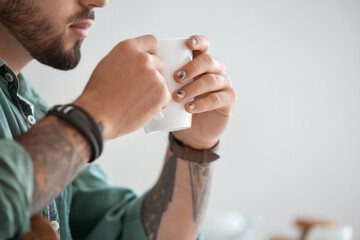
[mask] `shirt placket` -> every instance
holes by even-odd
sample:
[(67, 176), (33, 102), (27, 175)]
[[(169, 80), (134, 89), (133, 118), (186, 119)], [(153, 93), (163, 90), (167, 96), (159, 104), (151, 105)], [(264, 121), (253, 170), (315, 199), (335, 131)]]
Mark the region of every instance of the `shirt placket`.
[(14, 104), (18, 107), (22, 114), (25, 120), (29, 127), (32, 127), (36, 122), (33, 111), (31, 107), (23, 98), (19, 96), (18, 92), (19, 88), (19, 84), (18, 79), (13, 72), (8, 70), (6, 66), (7, 65), (5, 65), (0, 68), (4, 68), (1, 70), (5, 72), (4, 76), (8, 82), (8, 90), (12, 100)]
[[(9, 94), (13, 103), (17, 106), (25, 120), (25, 121), (30, 129), (35, 123), (36, 125), (36, 120), (34, 116), (34, 105), (27, 100), (18, 93), (19, 89), (19, 80), (11, 70), (5, 63), (4, 65), (0, 66), (0, 74), (4, 76), (8, 83), (7, 86)], [(46, 217), (49, 221), (53, 229), (59, 234), (59, 219), (55, 199), (42, 211), (42, 215)]]

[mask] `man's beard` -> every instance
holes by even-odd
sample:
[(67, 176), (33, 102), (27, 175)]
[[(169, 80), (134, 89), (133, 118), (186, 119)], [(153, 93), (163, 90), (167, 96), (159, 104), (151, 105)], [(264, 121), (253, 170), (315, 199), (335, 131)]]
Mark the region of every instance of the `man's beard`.
[[(83, 40), (79, 39), (70, 50), (65, 50), (65, 32), (61, 33), (56, 32), (56, 27), (51, 23), (50, 19), (44, 16), (43, 12), (36, 7), (34, 1), (30, 0), (7, 0), (0, 9), (0, 21), (9, 31), (22, 45), (30, 54), (33, 58), (44, 64), (60, 70), (67, 70), (75, 68), (79, 63), (81, 56), (80, 48)], [(69, 23), (76, 20), (94, 19), (94, 13), (87, 10), (83, 12), (70, 17), (68, 20)]]

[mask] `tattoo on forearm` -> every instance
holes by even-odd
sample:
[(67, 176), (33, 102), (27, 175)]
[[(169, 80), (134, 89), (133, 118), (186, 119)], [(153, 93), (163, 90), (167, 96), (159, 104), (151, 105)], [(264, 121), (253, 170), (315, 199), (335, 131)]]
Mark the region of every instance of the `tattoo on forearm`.
[(188, 162), (190, 176), (191, 192), (192, 196), (193, 214), (193, 219), (194, 223), (199, 223), (202, 216), (202, 212), (205, 207), (205, 202), (208, 197), (208, 191), (210, 180), (209, 176), (210, 174), (210, 164), (205, 164), (201, 165), (197, 163), (192, 162)]
[(72, 181), (86, 161), (90, 151), (88, 144), (78, 132), (71, 128), (64, 129), (64, 123), (57, 120), (54, 122), (49, 122), (43, 123), (35, 129), (31, 129), (28, 133), (16, 140), (25, 147), (33, 160), (34, 174), (34, 187), (32, 201), (32, 213), (38, 212), (56, 197), (60, 194), (64, 187)]
[(142, 212), (142, 219), (143, 223), (147, 236), (149, 240), (156, 240), (158, 231), (161, 221), (163, 214), (167, 209), (169, 204), (172, 200), (173, 193), (175, 182), (176, 173), (177, 165), (177, 160), (176, 156), (172, 155), (166, 162), (163, 170), (158, 182), (153, 189), (149, 191), (146, 197), (145, 196)]
[[(179, 164), (188, 164), (189, 178), (189, 188), (188, 195), (192, 205), (192, 213), (193, 223), (189, 222), (191, 225), (196, 224), (197, 228), (200, 224), (203, 216), (203, 212), (206, 206), (209, 195), (209, 189), (211, 182), (211, 169), (210, 164), (200, 164), (188, 161), (187, 163), (179, 159), (175, 155), (170, 154), (166, 162), (160, 177), (158, 181), (153, 188), (149, 191), (145, 197), (142, 210), (142, 221), (148, 240), (156, 240), (163, 216), (167, 210), (172, 201), (175, 186), (177, 166)], [(179, 210), (179, 214), (181, 214), (181, 210)]]

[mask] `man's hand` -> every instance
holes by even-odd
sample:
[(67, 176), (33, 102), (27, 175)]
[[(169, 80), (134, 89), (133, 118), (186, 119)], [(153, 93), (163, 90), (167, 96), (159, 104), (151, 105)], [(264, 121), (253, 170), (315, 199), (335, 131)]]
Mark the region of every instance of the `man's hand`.
[(74, 103), (81, 106), (91, 113), (95, 119), (103, 124), (104, 135), (105, 139), (115, 138), (134, 131), (143, 126), (164, 108), (170, 101), (171, 97), (167, 89), (166, 80), (162, 74), (164, 67), (164, 63), (156, 54), (158, 50), (158, 41), (152, 34), (124, 41), (118, 44), (98, 65), (94, 71), (83, 93)]
[(174, 74), (174, 79), (180, 83), (184, 83), (194, 78), (194, 81), (173, 92), (172, 96), (175, 101), (180, 103), (195, 98), (195, 100), (186, 104), (185, 107), (186, 111), (193, 114), (192, 123), (192, 127), (188, 129), (174, 132), (173, 136), (185, 144), (198, 149), (204, 149), (213, 147), (219, 140), (220, 136), (227, 127), (230, 121), (232, 111), (237, 98), (236, 93), (232, 86), (230, 78), (225, 73), (225, 67), (223, 63), (213, 58), (207, 53), (210, 44), (208, 39), (204, 36), (200, 35), (195, 35), (186, 40), (186, 44), (189, 49), (193, 50), (194, 54), (194, 60), (177, 70)]

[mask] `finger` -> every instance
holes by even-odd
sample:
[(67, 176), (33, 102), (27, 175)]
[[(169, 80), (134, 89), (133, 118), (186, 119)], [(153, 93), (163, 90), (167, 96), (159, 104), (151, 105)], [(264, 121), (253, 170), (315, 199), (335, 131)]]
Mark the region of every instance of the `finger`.
[(194, 35), (192, 36), (186, 40), (186, 45), (189, 49), (194, 51), (194, 57), (196, 57), (202, 53), (206, 53), (209, 50), (210, 46), (210, 42), (207, 37), (206, 37), (203, 35)]
[(165, 65), (164, 61), (163, 60), (163, 59), (156, 55), (150, 55), (154, 66), (156, 70), (157, 69), (160, 73), (163, 73)]
[(144, 51), (151, 54), (156, 54), (158, 51), (159, 46), (159, 42), (157, 38), (153, 35), (143, 35), (145, 36), (141, 36), (134, 39), (136, 42), (138, 47), (139, 47)]
[(194, 78), (195, 77), (205, 73), (222, 74), (226, 73), (225, 72), (225, 65), (211, 56), (205, 53), (196, 58), (179, 69), (174, 73), (174, 78), (177, 82), (182, 83)]
[(156, 69), (155, 71), (156, 75), (156, 78), (163, 83), (166, 89), (169, 94), (168, 94), (170, 98), (171, 101), (171, 95), (168, 89), (167, 85), (167, 81), (165, 77), (160, 71)]
[(215, 110), (224, 115), (230, 115), (237, 98), (236, 93), (233, 88), (228, 88), (227, 90), (221, 91), (211, 93), (186, 104), (185, 106), (185, 110), (190, 113), (196, 114), (210, 111)]
[(231, 87), (231, 81), (229, 77), (225, 75), (209, 74), (204, 74), (195, 81), (192, 82), (175, 91), (172, 93), (173, 99), (177, 102), (185, 102), (191, 99), (207, 93), (218, 91), (224, 89)]
[[(153, 69), (148, 71), (150, 72), (146, 73), (148, 74), (149, 78), (156, 78), (162, 86), (161, 90), (158, 94), (158, 97), (161, 97), (162, 100), (163, 100), (162, 107), (163, 108), (159, 109), (159, 112), (167, 106), (171, 100), (171, 95), (167, 86), (167, 83), (166, 78), (158, 71)], [(162, 97), (160, 96), (164, 96)]]

